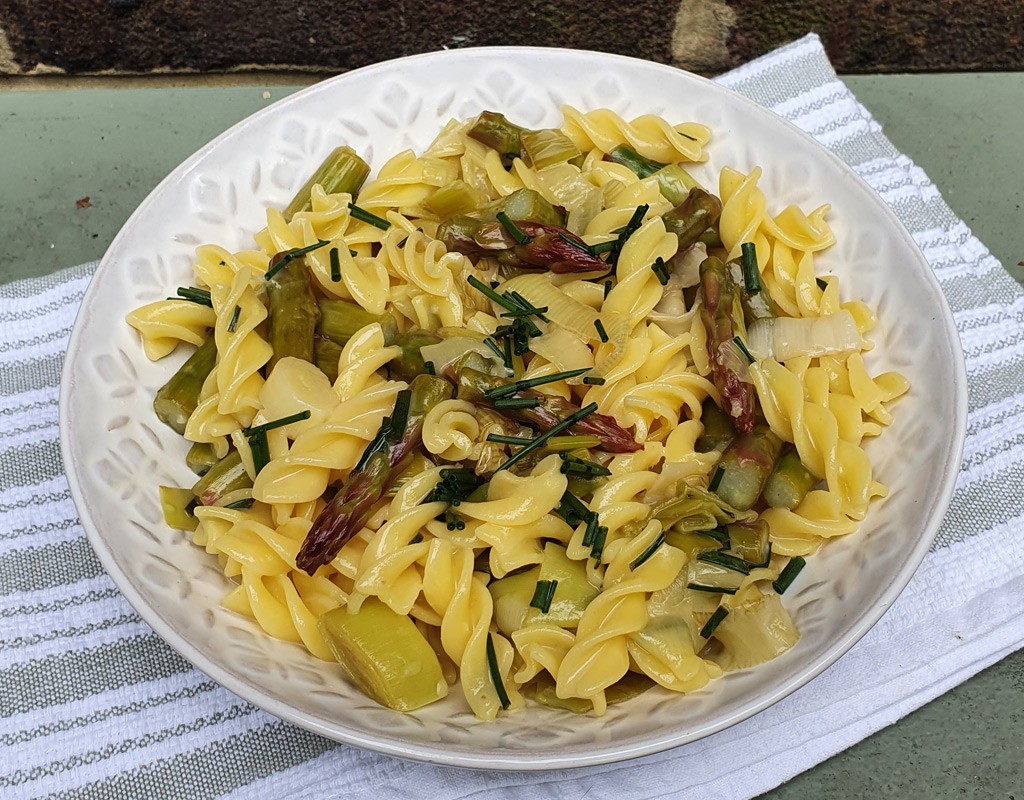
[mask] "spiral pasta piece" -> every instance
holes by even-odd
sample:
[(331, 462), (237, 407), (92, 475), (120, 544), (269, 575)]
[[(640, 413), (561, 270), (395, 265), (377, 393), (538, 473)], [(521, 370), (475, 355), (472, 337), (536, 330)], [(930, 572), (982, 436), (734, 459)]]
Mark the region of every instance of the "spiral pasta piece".
[(180, 342), (198, 345), (205, 341), (207, 331), (215, 325), (216, 315), (212, 308), (185, 300), (170, 299), (149, 304), (132, 311), (125, 320), (141, 334), (144, 352), (151, 361), (159, 360), (174, 351)]
[(707, 158), (702, 147), (710, 138), (710, 131), (704, 126), (692, 123), (673, 126), (661, 118), (653, 115), (643, 115), (628, 122), (610, 109), (599, 109), (584, 113), (564, 104), (562, 108), (564, 119), (562, 131), (584, 152), (595, 148), (607, 153), (622, 144), (628, 144), (642, 156), (665, 163), (676, 163), (682, 161), (697, 162)]

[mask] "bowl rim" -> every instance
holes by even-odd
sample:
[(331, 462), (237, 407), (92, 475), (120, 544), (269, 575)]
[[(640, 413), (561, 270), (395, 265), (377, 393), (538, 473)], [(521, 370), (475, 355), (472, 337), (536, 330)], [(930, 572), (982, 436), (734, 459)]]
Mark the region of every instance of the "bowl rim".
[[(75, 319), (62, 370), (59, 403), (60, 450), (70, 491), (88, 540), (107, 573), (141, 618), (176, 652), (224, 688), (274, 716), (329, 739), (387, 755), (434, 764), (480, 769), (510, 769), (534, 771), (585, 767), (623, 761), (672, 749), (722, 731), (763, 711), (810, 682), (846, 654), (887, 612), (911, 579), (933, 543), (952, 498), (964, 448), (968, 407), (966, 367), (961, 342), (947, 300), (927, 259), (896, 214), (853, 168), (786, 118), (721, 84), (675, 67), (628, 56), (567, 48), (520, 46), (496, 46), (434, 51), (383, 61), (336, 75), (293, 93), (240, 120), (187, 157), (152, 189), (113, 238), (93, 275)], [(387, 738), (375, 738), (324, 723), (292, 707), (210, 659), (167, 621), (138, 593), (104, 541), (92, 516), (72, 453), (70, 403), (75, 381), (74, 367), (85, 329), (84, 321), (99, 286), (98, 277), (115, 269), (115, 255), (128, 232), (168, 188), (190, 172), (197, 162), (241, 130), (260, 123), (264, 117), (301, 102), (355, 76), (365, 78), (404, 65), (484, 57), (514, 59), (554, 54), (588, 63), (595, 60), (622, 66), (660, 71), (669, 79), (692, 79), (729, 95), (749, 113), (786, 125), (812, 149), (831, 160), (873, 204), (914, 253), (927, 284), (940, 303), (942, 324), (954, 357), (952, 376), (954, 426), (945, 452), (947, 467), (935, 491), (939, 502), (933, 507), (917, 541), (886, 591), (865, 609), (849, 630), (796, 675), (753, 703), (688, 733), (672, 735), (671, 730), (632, 746), (605, 747), (602, 751), (587, 756), (512, 751), (506, 757), (444, 749), (442, 744), (397, 743)]]

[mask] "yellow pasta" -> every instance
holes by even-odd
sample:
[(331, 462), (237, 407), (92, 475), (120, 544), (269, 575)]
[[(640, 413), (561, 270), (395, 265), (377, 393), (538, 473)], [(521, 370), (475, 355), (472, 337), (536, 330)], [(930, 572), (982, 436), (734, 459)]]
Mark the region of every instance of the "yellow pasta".
[[(424, 153), (396, 153), (369, 181), (310, 186), (288, 212), (271, 208), (251, 250), (198, 247), (193, 270), (198, 287), (129, 314), (148, 358), (212, 340), (217, 355), (184, 367), (160, 392), (154, 410), (192, 444), (188, 464), (205, 475), (194, 485), (195, 502), (165, 512), (217, 561), (229, 582), (223, 606), (327, 663), (340, 658), (350, 679), (384, 704), (406, 711), (447, 695), (484, 721), (521, 708), (529, 697), (547, 705), (595, 714), (647, 687), (688, 694), (734, 670), (755, 667), (795, 646), (800, 630), (780, 599), (803, 562), (831, 539), (851, 535), (889, 489), (877, 480), (864, 444), (894, 423), (892, 403), (911, 388), (901, 375), (871, 368), (875, 313), (833, 275), (819, 276), (814, 259), (835, 243), (827, 202), (810, 209), (780, 205), (761, 188), (762, 170), (722, 169), (711, 181), (718, 195), (671, 185), (681, 163), (705, 162), (712, 132), (696, 123), (564, 107), (561, 127), (529, 132), (494, 114), (448, 124)], [(779, 344), (772, 338), (784, 321), (788, 331), (829, 331), (833, 340)]]

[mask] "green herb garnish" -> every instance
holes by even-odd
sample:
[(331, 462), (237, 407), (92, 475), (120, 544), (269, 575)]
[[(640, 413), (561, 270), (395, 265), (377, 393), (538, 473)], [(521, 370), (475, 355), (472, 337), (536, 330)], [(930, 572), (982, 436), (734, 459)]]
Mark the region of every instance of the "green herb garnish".
[(596, 411), (598, 407), (598, 403), (592, 403), (554, 426), (550, 429), (536, 437), (527, 445), (498, 467), (496, 471), (507, 469), (541, 446), (549, 439), (570, 428), (578, 422)]
[(179, 287), (176, 291), (178, 297), (200, 305), (204, 305), (212, 308), (212, 300), (209, 290), (200, 289), (195, 287)]
[(584, 368), (576, 370), (566, 371), (519, 381), (503, 386), (488, 390), (483, 395), (490, 399), (494, 399), (530, 389), (535, 387), (565, 379), (569, 379), (581, 375), (590, 369)]
[(487, 633), (486, 652), (490, 675), (503, 710), (507, 710), (511, 704), (502, 680), (491, 633)]
[(533, 597), (529, 605), (538, 609), (545, 614), (549, 612), (552, 600), (558, 584), (558, 580), (538, 580)]
[(235, 307), (227, 328), (228, 332), (233, 333), (236, 331), (237, 325), (239, 321), (241, 309), (237, 304)]
[(749, 294), (754, 294), (759, 293), (762, 289), (762, 285), (760, 279), (760, 272), (758, 264), (755, 245), (749, 241), (741, 245), (745, 288)]
[(787, 564), (780, 574), (777, 580), (772, 583), (773, 587), (778, 594), (782, 596), (800, 573), (806, 564), (805, 558), (798, 556), (794, 556)]
[(391, 222), (367, 211), (350, 202), (348, 205), (350, 211), (351, 217), (360, 221), (371, 225), (385, 231), (391, 227)]
[(725, 607), (718, 607), (702, 628), (700, 632), (700, 636), (705, 639), (710, 638), (721, 623), (727, 616), (729, 612)]
[(271, 268), (267, 272), (264, 276), (264, 280), (270, 280), (281, 270), (294, 260), (308, 253), (323, 247), (329, 245), (331, 241), (320, 240), (315, 244), (293, 250), (287, 253)]
[(733, 340), (742, 352), (747, 359), (749, 363), (753, 364), (755, 362), (755, 358), (752, 355), (739, 336), (735, 336)]
[(526, 245), (531, 241), (530, 237), (518, 227), (514, 221), (504, 212), (499, 212), (496, 216), (497, 220), (516, 242), (518, 245)]
[(338, 248), (334, 247), (329, 252), (331, 275), (331, 280), (334, 282), (339, 282), (341, 278), (340, 258)]
[(268, 431), (310, 418), (311, 413), (308, 409), (301, 412), (270, 422), (246, 429), (242, 431), (245, 436), (250, 439), (257, 435), (264, 434)]
[(649, 559), (665, 541), (665, 535), (662, 531), (641, 554), (630, 563), (630, 569), (635, 570)]
[(602, 343), (607, 343), (609, 339), (608, 335), (601, 320), (597, 318), (594, 323), (596, 329), (600, 339)]
[(539, 406), (541, 402), (539, 398), (498, 398), (493, 404), (496, 409), (510, 409), (535, 408)]

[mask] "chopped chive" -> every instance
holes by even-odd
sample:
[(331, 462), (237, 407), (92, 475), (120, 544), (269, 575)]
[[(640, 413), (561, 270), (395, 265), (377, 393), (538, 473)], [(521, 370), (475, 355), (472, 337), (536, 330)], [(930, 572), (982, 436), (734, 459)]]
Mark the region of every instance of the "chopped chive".
[(496, 280), (492, 280), (491, 282), (490, 280), (490, 287), (495, 290), (499, 285), (500, 287), (500, 282)]
[(513, 342), (511, 337), (506, 337), (503, 341), (503, 361), (507, 369), (512, 369), (513, 363)]
[(494, 401), (494, 408), (500, 409), (537, 408), (541, 402), (539, 398), (500, 398)]
[(440, 474), (440, 480), (428, 497), (428, 502), (446, 502), (457, 507), (484, 483), (484, 479), (476, 475), (472, 470), (463, 468), (443, 469)]
[(533, 442), (534, 438), (515, 437), (496, 434), (488, 434), (486, 440), (493, 443), (514, 445), (515, 446), (524, 446)]
[(529, 311), (540, 319), (545, 322), (551, 321), (545, 316), (543, 312), (548, 310), (547, 307), (539, 309), (535, 307), (518, 292), (511, 289), (504, 294), (524, 311)]
[(711, 479), (708, 486), (708, 491), (712, 492), (716, 491), (722, 479), (724, 472), (723, 468), (719, 466), (716, 470)]
[(545, 614), (549, 612), (551, 604), (558, 582), (557, 580), (538, 580), (533, 597), (529, 605), (540, 610)]
[(655, 539), (639, 556), (630, 563), (630, 569), (635, 570), (649, 559), (665, 541), (665, 535), (662, 531)]
[(464, 530), (466, 526), (464, 521), (460, 516), (450, 509), (445, 511), (445, 520), (446, 526), (449, 531)]
[(392, 227), (389, 221), (367, 211), (350, 202), (348, 205), (350, 211), (351, 217), (385, 231)]
[(613, 287), (613, 281), (609, 279), (609, 280), (604, 281), (604, 298), (607, 298), (609, 294)]
[(350, 248), (349, 247), (349, 252), (351, 257), (356, 257), (359, 255), (358, 252)]
[(264, 276), (264, 280), (270, 280), (281, 270), (294, 260), (308, 253), (330, 244), (331, 241), (319, 240), (316, 244), (293, 250), (285, 254), (283, 258), (270, 268)]
[(547, 311), (549, 307), (523, 309), (515, 311), (503, 312), (499, 315), (502, 317), (515, 318), (526, 317), (539, 314)]
[(423, 541), (423, 533), (417, 533), (409, 543), (411, 545), (417, 544)]
[(566, 371), (519, 381), (503, 386), (488, 390), (483, 395), (490, 399), (494, 399), (550, 383), (579, 376), (588, 371), (589, 367), (576, 370)]
[(747, 359), (749, 363), (753, 364), (755, 362), (755, 358), (752, 355), (739, 336), (735, 336), (733, 340), (740, 349), (744, 355)]
[(651, 269), (657, 277), (662, 286), (667, 285), (669, 279), (669, 275), (663, 258), (658, 257), (655, 262), (651, 265)]
[(242, 431), (245, 436), (250, 439), (259, 435), (264, 434), (268, 431), (310, 418), (311, 413), (308, 409), (301, 412), (270, 422), (254, 427), (249, 428)]
[(564, 233), (559, 232), (559, 237), (567, 243), (577, 249), (589, 255), (593, 256), (595, 255), (591, 247), (585, 242), (579, 239), (569, 236)]
[(197, 304), (208, 306), (212, 308), (212, 299), (209, 291), (193, 287), (179, 287), (175, 293), (181, 298)]
[(603, 550), (605, 545), (608, 532), (607, 526), (598, 526), (596, 535), (594, 539), (591, 551), (591, 556), (595, 561), (598, 566), (602, 563)]
[(569, 525), (574, 527), (583, 521), (592, 518), (596, 519), (596, 515), (587, 508), (585, 504), (569, 491), (565, 491), (562, 497), (559, 505), (555, 510), (557, 514), (563, 518)]
[(728, 530), (725, 526), (720, 526), (714, 529), (704, 531), (700, 531), (701, 534), (717, 541), (726, 546), (730, 546), (730, 538)]
[(239, 305), (236, 305), (234, 309), (233, 314), (229, 322), (227, 330), (231, 333), (234, 333), (236, 330), (240, 315), (241, 309)]
[(432, 361), (424, 361), (424, 367), (426, 374), (436, 376), (436, 370), (434, 365)]
[(700, 632), (700, 636), (706, 639), (711, 637), (717, 628), (729, 613), (728, 609), (724, 607), (718, 607), (702, 628)]
[(496, 354), (498, 358), (504, 360), (504, 355), (501, 349), (497, 345), (494, 340), (489, 337), (484, 340), (484, 344)]
[(567, 452), (561, 452), (560, 456), (563, 462), (560, 470), (562, 474), (575, 474), (589, 476), (607, 476), (611, 474), (610, 470), (603, 466), (594, 462), (569, 455)]
[(592, 403), (559, 423), (547, 431), (534, 438), (530, 444), (526, 445), (519, 451), (498, 467), (496, 471), (507, 469), (541, 446), (549, 439), (570, 428), (578, 422), (596, 411), (598, 407), (598, 403)]
[(746, 242), (741, 245), (745, 288), (749, 294), (754, 294), (759, 293), (762, 289), (762, 285), (760, 279), (760, 272), (756, 252), (756, 246), (750, 242)]
[(749, 574), (750, 570), (750, 566), (745, 560), (716, 551), (700, 553), (697, 560), (723, 567), (732, 571), (744, 574)]
[(772, 585), (776, 592), (780, 595), (784, 594), (805, 566), (806, 562), (804, 558), (800, 556), (795, 556), (790, 560), (782, 571), (777, 579)]
[(491, 633), (488, 631), (486, 645), (486, 653), (490, 675), (503, 710), (508, 710), (511, 704), (502, 680)]
[(331, 275), (331, 280), (338, 283), (341, 279), (341, 275), (340, 260), (338, 248), (334, 247), (329, 252)]
[(602, 343), (607, 343), (609, 339), (608, 335), (605, 329), (601, 320), (597, 319), (594, 324), (599, 336)]
[(595, 513), (590, 513), (590, 516), (586, 518), (587, 525), (582, 542), (583, 547), (591, 547), (593, 544), (597, 535), (599, 526), (599, 516)]
[(239, 510), (248, 509), (252, 507), (255, 501), (254, 498), (246, 498), (223, 506), (228, 509)]
[(691, 582), (687, 584), (687, 588), (698, 591), (710, 593), (724, 594), (728, 594), (732, 595), (736, 593), (736, 589), (711, 586)]
[(585, 377), (582, 379), (582, 383), (588, 385), (600, 386), (605, 385), (606, 379), (602, 377)]
[(627, 224), (620, 232), (616, 241), (616, 259), (618, 254), (622, 249), (629, 238), (638, 230), (642, 223), (644, 217), (649, 209), (649, 205), (645, 204), (636, 208), (631, 218)]
[(263, 468), (269, 463), (270, 459), (268, 442), (265, 429), (256, 433), (249, 441), (251, 454), (253, 459), (254, 473), (258, 476)]
[(491, 300), (507, 310), (508, 311), (514, 311), (521, 310), (508, 299), (499, 295), (490, 287), (485, 284), (474, 276), (471, 275), (467, 277), (467, 282)]
[(599, 255), (606, 252), (614, 251), (618, 245), (618, 241), (615, 239), (589, 246), (594, 255)]
[(530, 237), (520, 229), (512, 219), (504, 212), (499, 212), (496, 216), (497, 220), (519, 245), (526, 245), (531, 241)]
[(822, 278), (818, 277), (816, 279), (816, 283), (821, 290), (823, 291), (827, 290), (828, 286), (829, 286), (828, 282)]
[(595, 448), (601, 444), (601, 440), (597, 436), (583, 435), (568, 435), (570, 436), (553, 437), (549, 439), (545, 446), (547, 450), (555, 452)]

